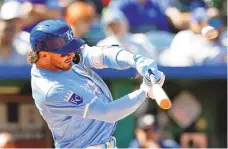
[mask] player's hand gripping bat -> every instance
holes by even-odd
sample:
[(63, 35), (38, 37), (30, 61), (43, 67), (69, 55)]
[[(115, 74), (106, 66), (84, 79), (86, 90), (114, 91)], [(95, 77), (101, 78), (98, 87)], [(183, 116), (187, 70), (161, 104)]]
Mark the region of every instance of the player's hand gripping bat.
[(150, 78), (152, 86), (151, 88), (153, 96), (160, 108), (167, 110), (170, 109), (172, 104), (169, 98), (166, 93), (163, 89), (164, 88), (160, 87), (157, 83), (156, 85), (156, 81), (155, 78), (153, 74), (149, 72), (150, 76)]

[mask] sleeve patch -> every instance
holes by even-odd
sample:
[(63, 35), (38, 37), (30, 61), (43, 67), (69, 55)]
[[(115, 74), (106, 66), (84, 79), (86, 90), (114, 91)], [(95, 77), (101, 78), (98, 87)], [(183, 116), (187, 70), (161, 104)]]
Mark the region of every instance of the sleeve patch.
[(71, 91), (70, 90), (65, 98), (65, 100), (71, 103), (78, 105), (82, 103), (83, 102), (83, 98), (75, 93)]
[(93, 49), (97, 51), (93, 53), (91, 57), (91, 59), (93, 67), (98, 68), (103, 68), (103, 51), (100, 49)]

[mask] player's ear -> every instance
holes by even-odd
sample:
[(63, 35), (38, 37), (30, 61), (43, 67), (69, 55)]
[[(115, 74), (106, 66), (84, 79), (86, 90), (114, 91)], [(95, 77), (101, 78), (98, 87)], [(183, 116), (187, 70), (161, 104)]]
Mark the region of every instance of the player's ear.
[(72, 62), (73, 61), (74, 64), (76, 64), (80, 63), (81, 58), (81, 54), (79, 53), (75, 53), (75, 57), (74, 55)]

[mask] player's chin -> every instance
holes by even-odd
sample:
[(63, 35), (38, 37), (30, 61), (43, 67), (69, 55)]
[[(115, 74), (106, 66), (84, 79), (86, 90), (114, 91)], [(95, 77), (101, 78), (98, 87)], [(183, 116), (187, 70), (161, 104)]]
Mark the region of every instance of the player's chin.
[(70, 64), (66, 64), (58, 68), (61, 70), (66, 71), (71, 69), (72, 67), (72, 63), (68, 63)]
[(72, 63), (68, 64), (65, 68), (65, 70), (70, 70), (72, 67)]

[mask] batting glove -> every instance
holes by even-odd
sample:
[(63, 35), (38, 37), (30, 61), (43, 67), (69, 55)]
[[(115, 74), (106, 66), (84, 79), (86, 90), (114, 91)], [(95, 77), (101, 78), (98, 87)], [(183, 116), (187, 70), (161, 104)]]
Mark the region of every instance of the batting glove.
[[(150, 88), (152, 88), (152, 84), (151, 81), (144, 77), (143, 80), (142, 84), (140, 85), (140, 89), (144, 90), (145, 92), (146, 90), (146, 94), (148, 98), (154, 99), (154, 97), (152, 93), (152, 89)], [(158, 84), (161, 88), (163, 86), (165, 79), (165, 75), (161, 72), (159, 70), (159, 73), (161, 73), (161, 79), (155, 84)]]
[(158, 82), (160, 81), (163, 73), (159, 71), (158, 70), (157, 65), (155, 61), (148, 58), (144, 57), (140, 55), (135, 55), (134, 58), (135, 63), (135, 67), (141, 76), (142, 76), (149, 80), (150, 74), (148, 71), (149, 69), (151, 73), (155, 76), (155, 80)]

